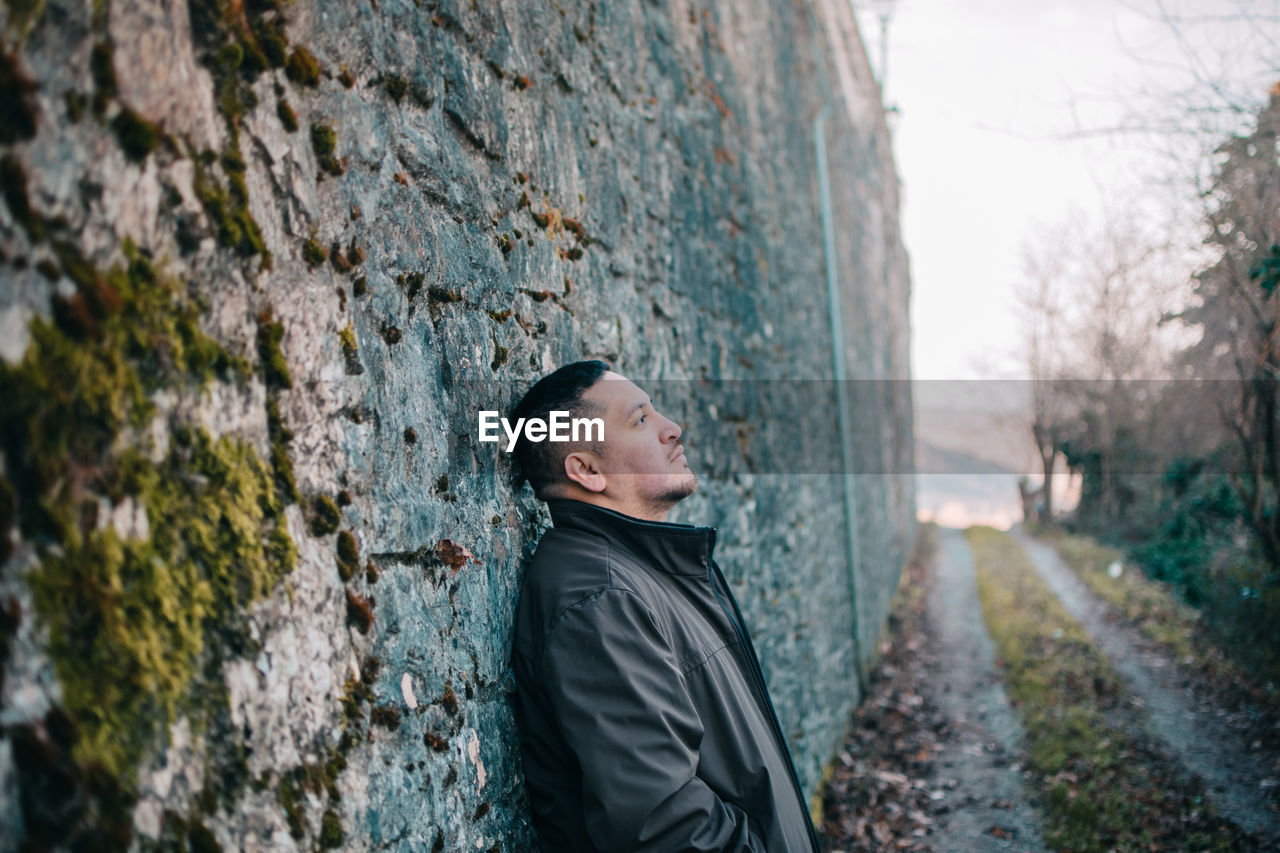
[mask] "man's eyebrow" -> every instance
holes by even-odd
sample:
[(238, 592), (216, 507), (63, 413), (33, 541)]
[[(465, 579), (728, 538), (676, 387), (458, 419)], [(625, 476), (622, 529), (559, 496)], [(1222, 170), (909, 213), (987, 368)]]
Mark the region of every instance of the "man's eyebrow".
[(647, 405), (651, 405), (651, 399), (645, 398), (647, 399), (634, 404), (628, 409), (627, 416), (628, 421), (633, 416), (636, 411)]

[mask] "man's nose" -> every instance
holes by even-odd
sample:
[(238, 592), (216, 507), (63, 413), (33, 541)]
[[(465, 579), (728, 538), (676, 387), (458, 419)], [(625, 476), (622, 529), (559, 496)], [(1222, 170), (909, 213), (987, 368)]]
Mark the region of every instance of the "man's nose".
[(670, 419), (660, 415), (665, 422), (662, 433), (662, 440), (665, 442), (678, 440), (682, 433), (680, 425)]

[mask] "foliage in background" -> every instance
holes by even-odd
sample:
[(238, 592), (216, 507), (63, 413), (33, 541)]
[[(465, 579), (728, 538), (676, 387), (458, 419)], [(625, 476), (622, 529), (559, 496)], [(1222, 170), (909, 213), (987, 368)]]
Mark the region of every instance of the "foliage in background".
[(1153, 578), (1173, 585), (1187, 602), (1203, 610), (1204, 621), (1225, 650), (1263, 680), (1276, 679), (1280, 641), (1280, 295), (1280, 155), (1280, 87), (1276, 87), (1251, 128), (1217, 147), (1212, 175), (1202, 190), (1204, 244), (1212, 260), (1195, 276), (1188, 305), (1175, 317), (1199, 334), (1196, 342), (1184, 348), (1162, 382), (1152, 382), (1101, 367), (1093, 371), (1098, 380), (1058, 384), (1059, 394), (1070, 397), (1070, 424), (1061, 448), (1070, 468), (1082, 478), (1081, 498), (1071, 525), (1125, 549)]
[(1280, 569), (1280, 414), (1280, 298), (1275, 294), (1279, 278), (1275, 258), (1280, 252), (1280, 159), (1277, 155), (1277, 141), (1280, 130), (1280, 88), (1275, 87), (1252, 132), (1229, 139), (1217, 150), (1221, 159), (1205, 194), (1206, 244), (1219, 252), (1216, 261), (1199, 273), (1193, 290), (1199, 304), (1185, 311), (1183, 319), (1202, 330), (1201, 339), (1183, 355), (1200, 377), (1234, 379), (1221, 385), (1220, 411), (1239, 452), (1238, 464), (1233, 470), (1233, 482), (1242, 504), (1244, 518), (1271, 569)]

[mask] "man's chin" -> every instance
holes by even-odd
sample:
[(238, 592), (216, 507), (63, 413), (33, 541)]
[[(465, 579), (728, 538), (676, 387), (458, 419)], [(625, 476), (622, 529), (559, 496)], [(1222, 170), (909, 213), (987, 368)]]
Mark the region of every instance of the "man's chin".
[(687, 477), (683, 478), (681, 482), (663, 494), (659, 500), (661, 503), (674, 504), (692, 495), (696, 490), (698, 483), (696, 475), (690, 472)]

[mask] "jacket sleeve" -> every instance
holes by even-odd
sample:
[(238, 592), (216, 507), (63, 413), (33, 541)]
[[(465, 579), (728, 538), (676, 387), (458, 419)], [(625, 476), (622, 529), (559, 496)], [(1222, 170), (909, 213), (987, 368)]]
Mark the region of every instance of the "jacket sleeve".
[(686, 690), (682, 671), (666, 637), (644, 603), (629, 591), (609, 589), (569, 609), (557, 622), (548, 639), (543, 667), (544, 683), (564, 737), (581, 766), (585, 824), (596, 848), (611, 851), (766, 851), (743, 810), (720, 799), (696, 774), (703, 728)]

